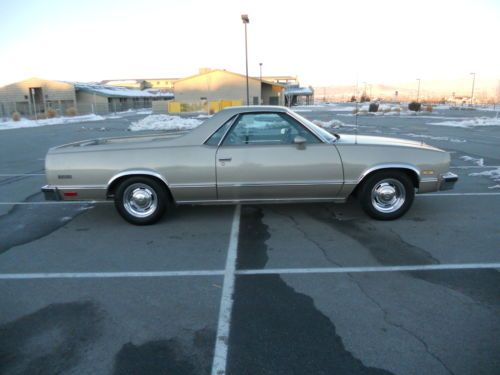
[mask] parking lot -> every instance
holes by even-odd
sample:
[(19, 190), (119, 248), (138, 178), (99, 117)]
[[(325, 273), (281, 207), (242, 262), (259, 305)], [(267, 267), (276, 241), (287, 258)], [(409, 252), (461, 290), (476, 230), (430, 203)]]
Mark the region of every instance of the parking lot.
[(380, 135), (419, 140), (452, 152), (452, 171), (460, 176), (454, 190), (416, 196), (412, 209), (399, 221), (381, 222), (367, 218), (354, 199), (343, 205), (319, 204), (178, 207), (156, 225), (138, 228), (123, 221), (109, 202), (44, 202), (40, 189), (44, 180), (44, 157), (49, 147), (84, 139), (130, 135), (126, 127), (146, 115), (129, 115), (103, 121), (0, 131), (0, 374), (253, 374), (499, 374), (500, 359), (500, 190), (489, 176), (476, 174), (500, 168), (500, 126), (463, 127), (434, 125), (430, 122), (461, 121), (481, 116), (494, 117), (496, 112), (437, 110), (430, 114), (390, 116), (353, 116), (349, 110), (333, 110), (326, 106), (299, 109), (301, 116), (325, 122), (335, 119), (344, 123), (338, 132)]

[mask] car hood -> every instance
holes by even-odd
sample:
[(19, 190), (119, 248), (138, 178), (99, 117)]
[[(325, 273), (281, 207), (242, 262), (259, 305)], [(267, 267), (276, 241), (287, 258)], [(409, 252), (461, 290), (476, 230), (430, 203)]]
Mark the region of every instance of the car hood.
[(340, 134), (340, 138), (336, 142), (336, 144), (355, 144), (364, 145), (387, 146), (407, 147), (416, 148), (422, 148), (443, 151), (439, 149), (421, 142), (410, 140), (396, 138), (362, 135)]

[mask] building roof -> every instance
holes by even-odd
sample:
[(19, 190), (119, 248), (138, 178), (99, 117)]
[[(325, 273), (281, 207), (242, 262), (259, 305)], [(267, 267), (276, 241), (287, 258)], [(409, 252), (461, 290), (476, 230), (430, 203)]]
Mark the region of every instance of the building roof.
[(146, 97), (150, 98), (155, 97), (162, 97), (173, 98), (174, 96), (172, 93), (162, 92), (159, 91), (154, 93), (149, 91), (145, 91), (141, 90), (115, 86), (105, 85), (94, 83), (81, 83), (73, 83), (76, 91), (82, 91), (92, 93), (103, 96), (110, 97)]
[(312, 88), (308, 87), (288, 86), (290, 87), (286, 87), (284, 93), (286, 95), (304, 95), (308, 96), (309, 95), (313, 95), (314, 91)]
[[(222, 72), (228, 74), (235, 75), (241, 77), (246, 78), (246, 75), (241, 74), (221, 69), (214, 69), (203, 73), (197, 74), (192, 75), (184, 78), (179, 79), (174, 83), (180, 82), (202, 76), (211, 74), (217, 72)], [(249, 76), (249, 80), (252, 80), (264, 83), (271, 85), (285, 87), (283, 84), (276, 83), (271, 81), (269, 81), (262, 79), (262, 81), (258, 78), (253, 77)]]

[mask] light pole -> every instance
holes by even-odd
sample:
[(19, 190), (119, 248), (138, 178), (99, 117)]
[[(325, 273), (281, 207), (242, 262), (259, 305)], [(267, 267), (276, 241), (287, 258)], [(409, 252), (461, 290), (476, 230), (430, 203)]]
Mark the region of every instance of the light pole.
[(416, 102), (418, 103), (419, 101), (419, 97), (420, 89), (421, 79), (419, 78), (417, 78), (418, 83), (417, 96)]
[(246, 91), (247, 107), (249, 104), (249, 87), (248, 66), (248, 60), (247, 39), (247, 24), (249, 23), (249, 19), (248, 15), (244, 14), (240, 16), (244, 24), (245, 30), (245, 49), (246, 69)]
[(260, 94), (261, 92), (260, 99), (260, 103), (262, 106), (263, 102), (262, 87), (262, 67), (263, 63), (261, 62), (259, 63), (260, 73)]
[(471, 106), (473, 106), (473, 102), (474, 92), (475, 83), (476, 73), (473, 72), (469, 74), (473, 75), (472, 88), (470, 103)]

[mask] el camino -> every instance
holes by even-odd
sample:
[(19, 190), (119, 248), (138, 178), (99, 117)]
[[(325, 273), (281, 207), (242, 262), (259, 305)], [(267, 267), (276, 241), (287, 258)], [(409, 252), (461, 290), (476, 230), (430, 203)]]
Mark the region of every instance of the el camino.
[(112, 199), (120, 215), (131, 224), (141, 225), (155, 223), (174, 204), (225, 204), (307, 202), (344, 202), (351, 196), (357, 197), (364, 211), (374, 219), (391, 220), (401, 217), (410, 207), (416, 193), (428, 193), (452, 188), (458, 177), (449, 171), (450, 157), (449, 153), (423, 143), (399, 139), (357, 135), (333, 134), (314, 124), (287, 108), (267, 106), (229, 107), (218, 113), (190, 132), (117, 138), (89, 140), (51, 148), (46, 157), (46, 171), (47, 185), (42, 188), (47, 200), (99, 200)]

